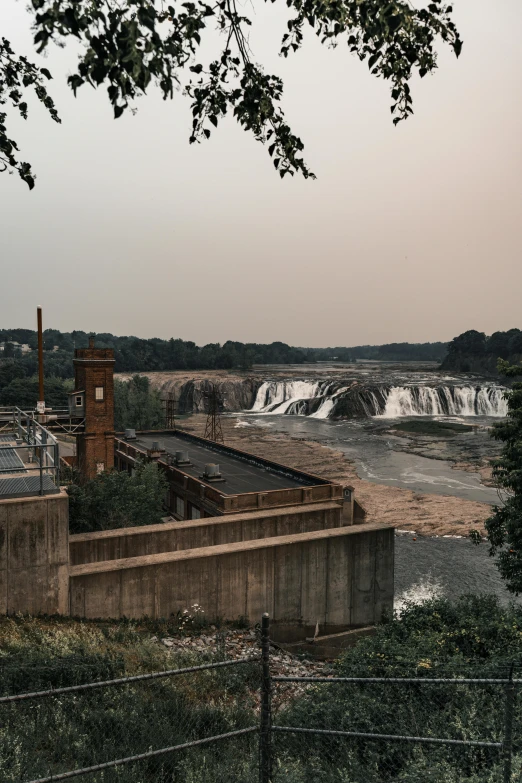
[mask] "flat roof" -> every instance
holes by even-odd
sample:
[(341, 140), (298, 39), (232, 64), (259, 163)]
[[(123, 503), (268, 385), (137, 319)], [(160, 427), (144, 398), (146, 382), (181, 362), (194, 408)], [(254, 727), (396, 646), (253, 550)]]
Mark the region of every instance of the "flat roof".
[[(179, 470), (213, 488), (224, 495), (234, 495), (246, 493), (298, 488), (332, 483), (327, 481), (232, 448), (181, 432), (138, 433), (135, 440), (123, 441), (141, 450), (151, 449), (153, 442), (158, 442), (167, 454), (174, 455), (176, 451), (187, 451), (191, 464), (175, 466)], [(222, 477), (225, 481), (217, 482), (209, 481), (201, 478), (207, 463), (219, 464)]]

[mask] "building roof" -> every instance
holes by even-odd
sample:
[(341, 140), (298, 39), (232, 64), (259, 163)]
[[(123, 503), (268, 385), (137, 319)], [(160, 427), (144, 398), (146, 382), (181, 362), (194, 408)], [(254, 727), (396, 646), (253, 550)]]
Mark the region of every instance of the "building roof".
[[(129, 445), (144, 452), (152, 447), (153, 442), (158, 442), (165, 450), (167, 455), (174, 455), (176, 451), (187, 451), (191, 464), (176, 466), (178, 470), (210, 486), (223, 495), (236, 495), (245, 493), (262, 492), (330, 484), (330, 482), (312, 475), (286, 467), (253, 455), (182, 432), (159, 432), (137, 433), (137, 438), (128, 441)], [(224, 482), (210, 482), (201, 478), (207, 463), (219, 464)]]

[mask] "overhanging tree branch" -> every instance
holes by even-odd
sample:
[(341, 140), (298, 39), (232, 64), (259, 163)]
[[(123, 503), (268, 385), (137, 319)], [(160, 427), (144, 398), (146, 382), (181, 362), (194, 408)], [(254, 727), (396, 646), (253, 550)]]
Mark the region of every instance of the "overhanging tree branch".
[[(306, 177), (313, 177), (302, 156), (303, 144), (286, 123), (281, 106), (283, 83), (278, 76), (265, 74), (261, 66), (252, 62), (243, 28), (252, 23), (248, 17), (239, 13), (235, 0), (221, 0), (213, 5), (197, 0), (172, 5), (158, 0), (32, 0), (34, 15), (34, 40), (38, 52), (43, 52), (52, 41), (63, 44), (72, 36), (84, 45), (77, 69), (67, 80), (75, 94), (86, 83), (94, 87), (105, 85), (116, 119), (140, 96), (145, 94), (151, 83), (159, 87), (164, 99), (172, 98), (174, 90), (182, 86), (192, 100), (193, 124), (190, 142), (210, 137), (210, 125), (216, 126), (229, 109), (240, 125), (265, 144), (281, 177), (299, 172)], [(435, 44), (439, 40), (448, 44), (458, 57), (463, 45), (451, 17), (452, 8), (441, 0), (434, 0), (425, 8), (417, 9), (404, 0), (285, 0), (292, 13), (280, 50), (284, 57), (302, 47), (304, 24), (312, 27), (322, 42), (335, 47), (342, 39), (361, 61), (367, 61), (371, 73), (390, 82), (394, 125), (405, 119), (413, 112), (409, 81), (415, 71), (422, 77), (437, 67)], [(202, 40), (211, 18), (226, 37), (226, 45), (220, 56), (206, 65), (197, 61)], [(17, 145), (6, 135), (4, 123), (6, 114), (0, 114), (0, 155), (5, 167), (16, 168), (31, 188), (35, 183), (28, 164), (20, 164), (13, 155)], [(46, 71), (30, 64), (22, 57), (16, 60), (19, 74), (31, 73), (35, 90), (55, 121), (59, 120), (51, 100), (37, 77)], [(0, 58), (0, 104), (7, 102), (6, 63)], [(11, 105), (19, 108), (19, 99), (11, 99)]]

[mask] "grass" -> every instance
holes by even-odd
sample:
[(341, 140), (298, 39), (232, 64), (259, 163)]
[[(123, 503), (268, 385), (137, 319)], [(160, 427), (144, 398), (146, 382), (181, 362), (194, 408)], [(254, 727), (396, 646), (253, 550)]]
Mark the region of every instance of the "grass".
[[(0, 779), (8, 783), (31, 780), (115, 759), (256, 725), (259, 684), (259, 665), (254, 663), (235, 666), (36, 699), (0, 706)], [(55, 617), (39, 618), (15, 616), (0, 618), (0, 695), (45, 690), (151, 672), (199, 665), (225, 659), (224, 648), (212, 648), (201, 652), (168, 650), (152, 636), (192, 635), (201, 629), (185, 622), (181, 628), (178, 618), (164, 621), (86, 621)], [(194, 783), (203, 779), (213, 783), (255, 780), (256, 736), (252, 735), (180, 753), (168, 754), (81, 778), (88, 783), (123, 781), (134, 783), (166, 783), (175, 780), (181, 783)]]

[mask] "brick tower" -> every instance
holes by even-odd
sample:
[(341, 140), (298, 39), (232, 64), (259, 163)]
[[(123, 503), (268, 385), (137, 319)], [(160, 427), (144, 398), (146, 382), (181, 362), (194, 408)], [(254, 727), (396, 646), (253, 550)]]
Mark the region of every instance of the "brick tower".
[(82, 399), (85, 422), (84, 433), (77, 435), (77, 466), (84, 481), (90, 480), (102, 471), (111, 470), (114, 465), (114, 382), (113, 378), (114, 354), (113, 349), (97, 349), (94, 345), (94, 338), (90, 337), (88, 349), (75, 349), (74, 365), (75, 371), (75, 395), (78, 400)]

